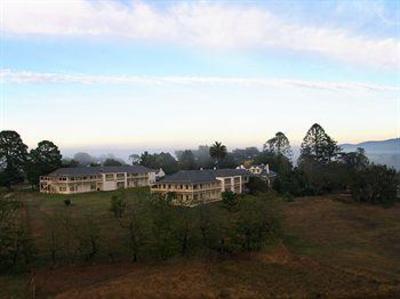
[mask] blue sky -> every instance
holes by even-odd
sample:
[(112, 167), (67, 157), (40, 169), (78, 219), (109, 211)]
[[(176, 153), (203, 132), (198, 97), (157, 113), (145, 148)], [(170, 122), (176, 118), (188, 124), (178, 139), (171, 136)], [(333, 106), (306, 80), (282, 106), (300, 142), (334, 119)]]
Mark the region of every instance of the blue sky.
[(341, 143), (398, 137), (400, 132), (400, 111), (399, 4), (395, 1), (215, 1), (188, 2), (158, 1), (5, 1), (0, 2), (1, 14), (0, 74), (1, 78), (1, 128), (17, 130), (30, 147), (43, 139), (51, 139), (64, 149), (124, 148), (132, 150), (193, 147), (198, 144), (209, 144), (216, 140), (224, 142), (229, 148), (254, 145), (260, 146), (278, 130), (285, 132), (293, 144), (299, 144), (306, 131), (314, 122), (318, 122)]

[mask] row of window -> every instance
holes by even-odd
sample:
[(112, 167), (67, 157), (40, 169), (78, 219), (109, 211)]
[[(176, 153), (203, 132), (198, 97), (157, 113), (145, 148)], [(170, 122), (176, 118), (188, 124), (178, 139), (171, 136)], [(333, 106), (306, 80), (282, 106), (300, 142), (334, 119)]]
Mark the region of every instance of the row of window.
[[(154, 186), (154, 188), (170, 189), (172, 188), (184, 190), (188, 190), (191, 189), (191, 185), (187, 185), (179, 184), (181, 185), (169, 184), (162, 184)], [(197, 185), (193, 185), (193, 189), (198, 189), (215, 187), (218, 185), (216, 184), (199, 184)]]
[[(74, 185), (72, 185), (68, 187), (68, 189), (70, 192), (74, 192), (78, 191), (78, 186)], [(59, 186), (59, 191), (62, 192), (66, 192), (67, 190), (67, 186)], [(96, 190), (96, 183), (92, 183), (91, 185), (90, 183), (90, 190), (92, 191)]]
[[(87, 180), (102, 179), (102, 175), (91, 175), (93, 176), (69, 177), (58, 177), (57, 180), (60, 181), (65, 181), (69, 180), (70, 181), (83, 180)], [(131, 174), (127, 174), (127, 177), (133, 177), (142, 176), (146, 176), (146, 174), (138, 174), (135, 173)], [(125, 178), (125, 173), (117, 173), (116, 177), (118, 178), (116, 179), (121, 179)], [(114, 174), (106, 174), (106, 180), (113, 180), (114, 178)], [(52, 178), (46, 177), (41, 177), (42, 180), (52, 180)]]

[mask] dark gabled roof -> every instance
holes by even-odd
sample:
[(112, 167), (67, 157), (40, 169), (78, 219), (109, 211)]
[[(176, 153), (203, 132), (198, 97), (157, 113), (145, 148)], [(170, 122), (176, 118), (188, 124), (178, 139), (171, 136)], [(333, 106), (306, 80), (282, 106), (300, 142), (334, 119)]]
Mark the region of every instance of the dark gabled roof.
[(116, 166), (94, 167), (78, 167), (64, 168), (60, 168), (54, 171), (47, 175), (49, 177), (58, 177), (62, 176), (67, 177), (81, 176), (90, 175), (97, 175), (105, 173), (113, 173), (120, 172), (135, 173), (139, 174), (146, 173), (154, 171), (141, 165), (134, 165), (132, 166)]
[(159, 183), (172, 183), (193, 184), (200, 183), (213, 182), (217, 180), (216, 177), (223, 177), (240, 176), (238, 175), (245, 176), (243, 175), (249, 176), (252, 174), (246, 170), (242, 169), (221, 169), (213, 170), (207, 169), (205, 170), (183, 170), (171, 175), (167, 176), (159, 181)]
[(252, 175), (248, 170), (244, 169), (218, 169), (214, 170), (210, 170), (213, 171), (216, 177), (223, 177), (240, 176), (248, 176)]
[(204, 183), (213, 182), (217, 181), (215, 176), (212, 172), (208, 171), (200, 170), (183, 170), (171, 175), (169, 175), (160, 180), (159, 183), (178, 183), (189, 184)]

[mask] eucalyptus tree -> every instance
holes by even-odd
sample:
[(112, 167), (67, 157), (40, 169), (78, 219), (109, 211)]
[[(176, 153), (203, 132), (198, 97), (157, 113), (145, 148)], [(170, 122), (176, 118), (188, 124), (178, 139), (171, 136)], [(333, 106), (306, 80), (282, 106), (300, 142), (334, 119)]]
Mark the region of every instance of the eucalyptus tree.
[(290, 158), (291, 154), (291, 150), (290, 143), (288, 139), (285, 134), (281, 132), (277, 132), (274, 137), (268, 140), (264, 145), (264, 151), (269, 151), (275, 154), (283, 155), (289, 158)]

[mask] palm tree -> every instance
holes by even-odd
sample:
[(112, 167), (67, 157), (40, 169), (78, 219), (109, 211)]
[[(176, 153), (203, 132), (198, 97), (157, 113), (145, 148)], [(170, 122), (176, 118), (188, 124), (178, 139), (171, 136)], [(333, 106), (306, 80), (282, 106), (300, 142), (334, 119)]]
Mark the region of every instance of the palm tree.
[(219, 163), (219, 162), (224, 159), (227, 153), (227, 151), (226, 146), (221, 143), (216, 141), (210, 148), (209, 151), (210, 156), (215, 160), (215, 164), (217, 168)]

